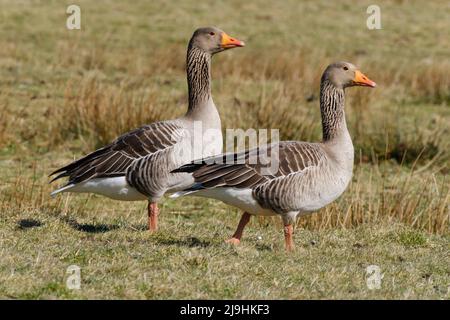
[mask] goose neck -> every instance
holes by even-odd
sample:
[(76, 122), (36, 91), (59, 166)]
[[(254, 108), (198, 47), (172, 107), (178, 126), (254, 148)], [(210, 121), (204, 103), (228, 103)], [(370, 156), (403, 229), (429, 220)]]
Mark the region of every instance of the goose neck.
[(211, 55), (203, 50), (195, 47), (189, 46), (187, 56), (187, 61), (186, 65), (188, 88), (189, 102), (187, 114), (192, 114), (197, 112), (201, 109), (209, 104), (211, 97), (211, 84), (210, 80), (211, 76), (210, 69), (211, 59)]
[(320, 105), (322, 121), (323, 141), (326, 142), (334, 140), (344, 135), (347, 136), (348, 132), (346, 124), (344, 109), (345, 96), (343, 88), (337, 88), (334, 84), (327, 80), (321, 82), (320, 95)]

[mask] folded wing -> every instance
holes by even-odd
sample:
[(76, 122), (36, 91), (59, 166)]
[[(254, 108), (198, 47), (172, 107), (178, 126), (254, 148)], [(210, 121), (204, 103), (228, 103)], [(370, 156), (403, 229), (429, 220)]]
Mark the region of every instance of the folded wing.
[(324, 157), (324, 151), (318, 144), (287, 141), (268, 145), (256, 148), (240, 153), (225, 154), (217, 157), (206, 158), (181, 167), (173, 172), (192, 172), (196, 183), (190, 188), (185, 191), (189, 191), (222, 187), (247, 188), (253, 189), (272, 180), (287, 176), (295, 173), (299, 173), (308, 168), (316, 166), (321, 162)]
[(183, 127), (175, 121), (165, 121), (163, 122), (158, 122), (138, 128), (123, 135), (110, 144), (91, 153), (51, 173), (50, 176), (57, 174), (52, 181), (65, 177), (69, 177), (68, 184), (75, 184), (96, 178), (124, 176), (132, 163), (138, 159), (173, 146), (180, 140), (183, 135)]

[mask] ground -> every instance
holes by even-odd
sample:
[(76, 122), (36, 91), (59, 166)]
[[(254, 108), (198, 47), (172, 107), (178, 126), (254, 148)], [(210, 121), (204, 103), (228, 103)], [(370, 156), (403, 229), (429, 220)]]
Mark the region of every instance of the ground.
[[(446, 1), (376, 1), (381, 10), (382, 30), (367, 30), (367, 8), (373, 1), (314, 2), (232, 1), (210, 3), (188, 0), (179, 2), (149, 1), (81, 1), (81, 30), (66, 30), (67, 3), (59, 1), (37, 2), (2, 1), (0, 19), (0, 297), (38, 299), (98, 298), (179, 299), (326, 299), (450, 299), (449, 168), (450, 103), (449, 18), (450, 8)], [(309, 216), (300, 218), (295, 230), (295, 250), (291, 255), (284, 252), (281, 222), (278, 218), (252, 218), (239, 247), (223, 243), (234, 231), (241, 212), (217, 201), (197, 198), (166, 199), (161, 205), (160, 231), (151, 235), (146, 229), (146, 202), (123, 203), (92, 195), (66, 195), (50, 198), (49, 172), (110, 141), (119, 134), (145, 123), (181, 115), (186, 107), (185, 53), (187, 41), (196, 27), (215, 25), (247, 43), (246, 47), (219, 54), (213, 60), (213, 96), (222, 117), (224, 128), (278, 128), (282, 139), (318, 141), (321, 137), (318, 95), (320, 75), (327, 64), (337, 60), (351, 61), (379, 85), (376, 89), (354, 88), (347, 90), (346, 116), (355, 147), (355, 172), (349, 188), (335, 203)], [(65, 283), (71, 278), (66, 269), (73, 264), (81, 269), (81, 289), (69, 289)], [(377, 275), (370, 272), (379, 267), (380, 287), (370, 285)]]

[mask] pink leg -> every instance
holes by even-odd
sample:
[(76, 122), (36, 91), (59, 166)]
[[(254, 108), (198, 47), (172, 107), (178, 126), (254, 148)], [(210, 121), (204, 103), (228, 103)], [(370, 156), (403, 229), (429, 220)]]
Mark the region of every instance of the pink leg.
[(248, 213), (246, 212), (245, 211), (240, 220), (237, 228), (235, 232), (231, 238), (225, 241), (225, 242), (230, 243), (235, 245), (239, 244), (245, 227), (248, 223), (250, 220), (251, 215)]
[(148, 229), (152, 232), (153, 232), (157, 231), (158, 227), (158, 221), (159, 209), (157, 203), (155, 203), (149, 202), (148, 207)]
[(294, 247), (293, 238), (293, 228), (292, 224), (289, 224), (284, 226), (285, 245), (286, 250), (289, 251), (293, 251)]

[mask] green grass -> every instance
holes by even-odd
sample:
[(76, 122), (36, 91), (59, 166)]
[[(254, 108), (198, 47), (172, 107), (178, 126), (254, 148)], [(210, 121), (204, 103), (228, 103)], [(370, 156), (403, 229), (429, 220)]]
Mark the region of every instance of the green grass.
[[(0, 295), (9, 298), (147, 298), (151, 299), (178, 298), (258, 299), (353, 298), (449, 298), (447, 289), (449, 276), (448, 236), (439, 236), (417, 231), (399, 224), (365, 224), (351, 229), (339, 228), (321, 231), (297, 228), (295, 233), (297, 248), (293, 254), (284, 253), (280, 222), (268, 223), (254, 219), (247, 231), (244, 244), (236, 248), (222, 242), (232, 232), (238, 217), (238, 212), (211, 201), (183, 199), (180, 203), (166, 201), (161, 219), (161, 231), (152, 236), (145, 229), (145, 218), (143, 205), (118, 204), (113, 207), (109, 201), (91, 198), (92, 209), (80, 214), (54, 215), (42, 213), (20, 213), (3, 218), (0, 225), (4, 233), (2, 237), (2, 261)], [(378, 265), (384, 275), (381, 290), (369, 290), (366, 285), (366, 268), (370, 265)], [(74, 264), (81, 268), (81, 290), (69, 290), (65, 288), (66, 268)], [(40, 221), (40, 226), (20, 227), (26, 218)]]
[[(157, 1), (85, 1), (78, 1), (82, 11), (82, 31), (69, 31), (65, 28), (67, 3), (55, 1), (25, 3), (5, 0), (0, 13), (0, 297), (18, 299), (72, 299), (114, 298), (163, 299), (169, 298), (326, 299), (450, 299), (449, 211), (450, 111), (449, 8), (446, 1), (380, 1), (383, 30), (368, 31), (365, 23), (368, 1), (332, 3), (328, 1), (233, 1), (206, 3), (190, 0), (173, 2)], [(217, 201), (195, 198), (169, 199), (162, 204), (159, 233), (147, 233), (145, 202), (125, 203), (87, 195), (65, 195), (51, 200), (47, 175), (56, 168), (108, 142), (121, 133), (142, 124), (181, 115), (186, 107), (186, 83), (184, 69), (186, 44), (195, 27), (214, 25), (247, 42), (247, 46), (213, 57), (213, 95), (226, 128), (280, 128), (281, 139), (319, 140), (321, 132), (318, 99), (319, 78), (326, 64), (341, 59), (355, 63), (379, 86), (374, 90), (349, 88), (346, 109), (349, 129), (355, 145), (355, 173), (350, 187), (336, 202), (310, 216), (300, 218), (295, 231), (296, 250), (291, 254), (284, 253), (281, 223), (277, 218), (252, 218), (240, 247), (232, 247), (222, 242), (233, 233), (241, 213)], [(366, 267), (377, 264), (384, 276), (380, 290), (368, 290)], [(81, 290), (67, 289), (67, 266), (78, 265), (81, 269)]]

